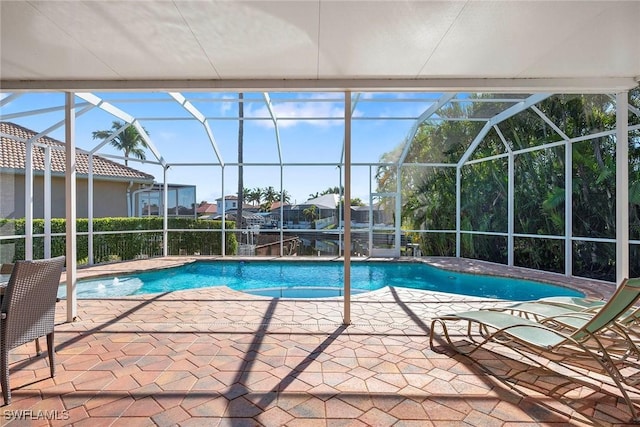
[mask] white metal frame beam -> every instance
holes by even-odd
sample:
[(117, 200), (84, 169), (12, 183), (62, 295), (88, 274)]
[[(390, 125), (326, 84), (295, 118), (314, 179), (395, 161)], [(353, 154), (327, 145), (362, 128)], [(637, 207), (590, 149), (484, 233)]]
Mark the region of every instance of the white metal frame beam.
[(165, 167), (167, 163), (157, 149), (147, 133), (140, 124), (137, 119), (110, 103), (103, 100), (99, 97), (91, 93), (78, 92), (74, 95), (112, 115), (117, 118), (134, 126), (149, 148), (161, 165)]
[(386, 79), (214, 79), (188, 80), (181, 79), (171, 80), (32, 80), (24, 79), (18, 80), (0, 79), (0, 86), (6, 91), (139, 91), (230, 91), (234, 92), (303, 91), (307, 92), (322, 91), (390, 91), (472, 92), (517, 93), (549, 92), (558, 93), (615, 93), (632, 89), (638, 85), (637, 77), (610, 77), (590, 78), (438, 78)]
[(507, 221), (508, 260), (507, 262), (509, 266), (513, 266), (515, 262), (514, 257), (515, 244), (514, 240), (515, 226), (515, 156), (512, 148), (507, 141), (498, 125), (494, 125), (493, 128), (504, 146), (508, 156), (508, 164), (507, 205), (508, 216)]
[(201, 123), (205, 130), (209, 139), (211, 145), (218, 160), (221, 165), (225, 164), (222, 158), (216, 141), (212, 131), (205, 116), (188, 100), (180, 93), (176, 92), (169, 92), (168, 94), (177, 102), (198, 121)]
[(540, 93), (532, 95), (524, 100), (505, 110), (491, 118), (479, 132), (465, 152), (458, 163), (458, 167), (463, 166), (473, 153), (492, 127), (526, 110), (530, 107), (553, 95), (550, 93)]
[(428, 119), (441, 108), (456, 97), (458, 93), (445, 93), (434, 103), (421, 114), (411, 128), (405, 139), (405, 146), (398, 160), (398, 166), (402, 165), (405, 161), (412, 144), (414, 138), (421, 124)]
[(5, 97), (0, 100), (0, 107), (2, 107), (10, 103), (16, 99), (17, 99), (23, 95), (23, 93), (8, 93)]
[(275, 134), (278, 153), (278, 157), (281, 167), (283, 162), (280, 134), (278, 123), (278, 118), (274, 111), (272, 102), (268, 93), (263, 91), (263, 96), (265, 103), (270, 115), (272, 121), (274, 125), (274, 130)]
[(456, 256), (461, 257), (461, 188), (462, 178), (461, 174), (462, 168), (490, 130), (493, 127), (549, 97), (553, 95), (550, 93), (541, 93), (532, 95), (509, 108), (496, 115), (483, 126), (463, 155), (456, 166)]
[(573, 260), (573, 218), (572, 214), (573, 186), (573, 175), (572, 171), (573, 161), (573, 144), (570, 137), (564, 132), (546, 115), (534, 105), (529, 108), (533, 111), (559, 135), (564, 142), (565, 154), (565, 205), (564, 214), (565, 218), (564, 257), (565, 261), (564, 270), (567, 277), (572, 276)]
[(277, 115), (275, 113), (272, 102), (268, 93), (263, 91), (263, 98), (274, 126), (280, 171), (280, 203), (279, 207), (280, 215), (280, 222), (279, 226), (280, 230), (280, 239), (279, 252), (280, 256), (284, 256), (284, 233), (283, 229), (284, 213), (283, 215), (284, 207), (284, 171), (282, 153), (281, 142)]
[[(637, 116), (639, 116), (640, 118), (640, 109), (627, 102), (628, 108), (629, 112), (630, 111)], [(615, 95), (609, 95), (610, 98), (615, 102), (617, 99)]]

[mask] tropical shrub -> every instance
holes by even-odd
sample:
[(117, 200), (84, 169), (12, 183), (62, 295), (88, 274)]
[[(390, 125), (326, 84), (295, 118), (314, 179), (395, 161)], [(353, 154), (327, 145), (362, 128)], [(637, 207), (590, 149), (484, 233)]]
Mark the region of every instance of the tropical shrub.
[[(145, 217), (143, 218), (97, 218), (93, 220), (93, 237), (94, 263), (130, 260), (163, 255), (162, 240), (163, 219), (159, 217)], [(168, 255), (216, 255), (222, 253), (221, 238), (222, 221), (192, 219), (188, 218), (168, 218)], [(66, 249), (66, 221), (62, 219), (51, 219), (51, 256), (65, 255)], [(88, 229), (89, 223), (87, 219), (77, 219), (76, 224), (76, 257), (79, 264), (88, 263)], [(3, 263), (25, 258), (25, 240), (21, 238), (2, 240), (0, 244), (4, 252), (11, 251), (13, 259), (7, 260), (3, 255)], [(0, 227), (6, 234), (25, 235), (25, 219), (1, 219)], [(234, 233), (226, 233), (225, 253), (231, 255), (237, 253), (237, 242)], [(33, 258), (38, 259), (44, 258), (44, 237), (34, 237)], [(44, 219), (33, 219), (33, 234), (44, 234)], [(226, 227), (233, 229), (235, 224), (227, 222)], [(195, 230), (193, 231), (170, 231), (172, 230)]]

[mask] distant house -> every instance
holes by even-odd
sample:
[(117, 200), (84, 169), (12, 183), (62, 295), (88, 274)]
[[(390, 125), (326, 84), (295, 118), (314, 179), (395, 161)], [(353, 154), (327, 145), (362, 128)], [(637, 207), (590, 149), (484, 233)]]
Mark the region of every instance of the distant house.
[(337, 194), (327, 194), (310, 199), (300, 204), (294, 206), (292, 209), (298, 209), (303, 210), (308, 208), (315, 205), (317, 209), (321, 211), (326, 211), (327, 214), (333, 215), (340, 202), (340, 196)]
[(276, 201), (272, 203), (270, 207), (270, 212), (275, 212), (280, 210), (280, 209), (282, 205), (283, 210), (285, 209), (289, 209), (292, 207), (287, 203), (283, 203), (279, 201)]
[(217, 213), (217, 204), (209, 203), (205, 201), (197, 205), (196, 211), (198, 218), (205, 219), (212, 219), (216, 217)]
[(287, 203), (283, 203), (279, 201), (275, 201), (271, 206), (269, 211), (271, 215), (271, 226), (276, 227), (274, 226), (279, 226), (281, 216), (281, 212), (283, 213), (283, 217), (285, 220), (284, 224), (287, 225), (287, 220), (290, 216), (291, 205)]
[(352, 225), (358, 228), (369, 227), (370, 213), (372, 214), (372, 224), (380, 226), (383, 225), (393, 225), (394, 221), (393, 213), (389, 209), (385, 209), (380, 203), (376, 203), (371, 207), (367, 205), (352, 207), (351, 214)]
[[(25, 193), (26, 141), (35, 137), (37, 132), (9, 122), (0, 122), (0, 218), (25, 218)], [(117, 217), (128, 216), (130, 211), (129, 194), (154, 182), (153, 176), (96, 155), (93, 160), (94, 217)], [(33, 150), (33, 212), (34, 218), (44, 218), (44, 195), (45, 147), (51, 147), (51, 216), (55, 218), (65, 217), (65, 144), (46, 135), (37, 140)], [(77, 217), (85, 219), (88, 215), (88, 152), (76, 148), (77, 179), (76, 183), (77, 191)]]
[[(192, 185), (173, 184), (167, 183), (167, 215), (170, 217), (188, 217), (197, 218), (196, 205), (196, 186)], [(133, 209), (132, 216), (162, 216), (164, 213), (164, 184), (153, 184), (142, 189), (134, 191), (131, 196)]]
[[(223, 199), (225, 199), (224, 204), (224, 211), (227, 212), (234, 211), (238, 209), (238, 197), (234, 195), (228, 195)], [(252, 212), (258, 212), (258, 207), (247, 203), (243, 203), (243, 209)], [(216, 199), (216, 207), (218, 214), (221, 214), (223, 209), (222, 197)]]
[(304, 228), (309, 227), (312, 221), (310, 217), (306, 214), (310, 208), (314, 211), (316, 228), (325, 228), (330, 225), (337, 225), (338, 221), (338, 210), (340, 199), (339, 194), (327, 194), (319, 197), (310, 199), (300, 204), (292, 206), (290, 210), (285, 212), (285, 220), (288, 227), (293, 228)]
[(223, 198), (221, 197), (216, 199), (217, 209), (217, 213), (221, 214), (223, 210), (223, 204), (224, 206), (224, 211), (227, 212), (231, 210), (234, 210), (238, 208), (238, 197), (233, 195), (228, 195), (224, 197), (224, 205), (223, 202)]

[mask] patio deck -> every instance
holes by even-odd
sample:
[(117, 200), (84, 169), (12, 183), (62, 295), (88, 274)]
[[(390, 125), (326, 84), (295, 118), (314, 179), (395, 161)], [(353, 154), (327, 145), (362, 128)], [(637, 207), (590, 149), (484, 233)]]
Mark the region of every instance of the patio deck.
[[(256, 297), (220, 287), (147, 296), (78, 301), (78, 321), (66, 324), (65, 301), (58, 303), (56, 334), (57, 375), (49, 379), (46, 357), (35, 357), (32, 342), (11, 352), (10, 362), (13, 403), (3, 408), (2, 425), (146, 426), (151, 425), (309, 426), (554, 425), (619, 425), (629, 421), (628, 410), (616, 391), (595, 381), (593, 387), (558, 386), (565, 380), (550, 371), (526, 369), (526, 365), (495, 352), (485, 351), (472, 360), (444, 349), (444, 353), (431, 351), (428, 341), (430, 320), (434, 315), (497, 304), (495, 300), (397, 288), (387, 288), (352, 298), (352, 326), (342, 326), (342, 299), (284, 300)], [(136, 270), (180, 259), (142, 261), (134, 268), (128, 263), (79, 270), (82, 277), (124, 268)]]

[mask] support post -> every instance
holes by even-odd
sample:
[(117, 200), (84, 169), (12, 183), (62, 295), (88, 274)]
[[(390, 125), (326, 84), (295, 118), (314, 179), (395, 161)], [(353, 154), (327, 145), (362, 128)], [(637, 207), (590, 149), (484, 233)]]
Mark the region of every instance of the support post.
[(65, 92), (65, 173), (66, 227), (66, 255), (67, 319), (68, 323), (74, 321), (77, 316), (77, 297), (76, 293), (77, 281), (77, 275), (76, 246), (77, 248), (76, 233), (76, 176), (77, 172), (76, 167), (75, 124), (75, 106), (74, 93), (70, 92)]
[(457, 166), (456, 169), (456, 257), (461, 257), (461, 166)]
[[(343, 224), (343, 216), (344, 204), (342, 209), (338, 209), (338, 230), (339, 228), (338, 237), (338, 248), (342, 248), (344, 228), (340, 226)], [(342, 167), (341, 165), (338, 166), (339, 182), (339, 197), (344, 197), (344, 188), (342, 180), (343, 180)]]
[(88, 158), (88, 219), (88, 265), (94, 265), (93, 234), (94, 203), (94, 179), (93, 164), (94, 160), (93, 153), (89, 153)]
[(573, 194), (573, 187), (572, 183), (573, 179), (572, 171), (573, 155), (573, 144), (570, 140), (565, 140), (565, 235), (564, 239), (565, 247), (565, 276), (569, 277), (573, 275), (573, 215), (573, 206), (572, 202)]
[(369, 169), (369, 213), (368, 236), (368, 254), (369, 258), (373, 252), (373, 235), (374, 217), (373, 219), (374, 214), (373, 205), (374, 207), (373, 198), (372, 175), (372, 167), (370, 164)]
[(514, 218), (515, 212), (515, 170), (515, 158), (513, 151), (509, 149), (508, 156), (508, 199), (507, 197), (508, 205), (508, 266), (514, 266), (515, 260), (515, 256), (514, 252), (515, 248), (514, 236), (515, 226), (515, 222)]
[(225, 194), (224, 190), (225, 178), (225, 167), (223, 164), (221, 167), (221, 200), (222, 198), (221, 207), (222, 229), (222, 244), (221, 253), (222, 257), (226, 257), (226, 223), (225, 200)]
[(168, 194), (167, 171), (168, 167), (164, 165), (163, 170), (163, 256), (166, 257), (168, 256)]
[(44, 198), (44, 257), (46, 259), (51, 258), (51, 198), (51, 147), (47, 145), (44, 149), (44, 190), (43, 194)]
[(33, 143), (31, 140), (27, 140), (25, 146), (26, 150), (25, 165), (25, 252), (24, 256), (25, 260), (33, 260), (33, 199), (34, 195), (33, 186)]
[(343, 324), (347, 325), (351, 324), (351, 285), (350, 281), (351, 263), (351, 206), (350, 202), (351, 196), (351, 117), (352, 113), (351, 108), (351, 92), (347, 90), (344, 94), (345, 101), (344, 110), (345, 117), (344, 126), (345, 131), (344, 160), (344, 173), (345, 177), (344, 188), (344, 201), (343, 205), (344, 215), (344, 309)]
[(628, 122), (628, 92), (616, 93), (616, 280), (618, 285), (621, 284), (622, 280), (629, 277), (629, 162), (628, 155), (629, 145)]
[(279, 230), (280, 246), (279, 251), (281, 258), (284, 254), (284, 240), (283, 221), (284, 189), (283, 185), (284, 181), (284, 177), (283, 166), (281, 162), (280, 167), (280, 195), (281, 193), (279, 209), (280, 215), (279, 227), (280, 231)]
[(395, 209), (395, 223), (394, 227), (395, 229), (394, 250), (397, 251), (397, 255), (399, 258), (401, 251), (401, 236), (402, 204), (401, 196), (402, 192), (402, 165), (399, 163), (396, 168), (396, 189), (394, 211)]

